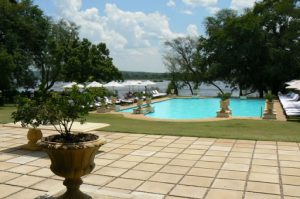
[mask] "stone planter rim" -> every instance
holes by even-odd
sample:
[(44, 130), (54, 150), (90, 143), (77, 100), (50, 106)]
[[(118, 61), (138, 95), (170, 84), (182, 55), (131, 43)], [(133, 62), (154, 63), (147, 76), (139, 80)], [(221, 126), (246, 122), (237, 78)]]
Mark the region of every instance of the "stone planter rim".
[[(46, 138), (53, 137), (56, 135), (49, 135), (51, 136), (44, 137), (42, 138), (40, 143), (39, 144), (41, 147), (49, 149), (59, 149), (63, 150), (74, 149), (78, 149), (89, 148), (99, 146), (105, 145), (106, 141), (104, 138), (100, 138), (97, 134), (97, 139), (89, 141), (83, 142), (65, 143), (55, 142), (47, 141)], [(84, 133), (87, 134), (89, 133)], [(93, 135), (95, 135), (94, 133)]]

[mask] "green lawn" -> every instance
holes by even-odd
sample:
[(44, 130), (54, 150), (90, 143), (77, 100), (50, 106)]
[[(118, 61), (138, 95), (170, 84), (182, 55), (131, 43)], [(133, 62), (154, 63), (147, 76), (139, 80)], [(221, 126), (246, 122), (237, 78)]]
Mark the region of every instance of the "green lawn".
[(16, 110), (15, 106), (9, 105), (5, 105), (7, 106), (2, 107), (4, 106), (0, 106), (0, 124), (3, 123), (1, 124), (12, 122), (14, 121), (10, 118), (12, 117), (10, 116), (13, 111)]
[(169, 135), (192, 136), (202, 137), (225, 138), (238, 139), (261, 140), (289, 141), (300, 142), (300, 122), (283, 122), (277, 121), (255, 120), (246, 120), (238, 119), (222, 121), (206, 122), (191, 122), (187, 123), (181, 122), (165, 122), (149, 121), (137, 120), (126, 118), (121, 115), (101, 114), (90, 114), (87, 118), (89, 122), (98, 122), (109, 123), (111, 126), (101, 129), (105, 131), (119, 132), (152, 134)]
[[(87, 118), (87, 122), (101, 122), (110, 124), (110, 126), (100, 130), (116, 132), (135, 133), (169, 135), (192, 136), (202, 137), (225, 138), (238, 139), (261, 140), (289, 141), (300, 142), (300, 122), (283, 122), (277, 121), (255, 120), (244, 120), (238, 119), (221, 121), (207, 122), (164, 122), (150, 121), (136, 120), (123, 117), (123, 115), (109, 114), (90, 114)], [(4, 123), (13, 122), (10, 118), (11, 112), (15, 110), (15, 107), (9, 106), (4, 107), (0, 107), (0, 123)]]

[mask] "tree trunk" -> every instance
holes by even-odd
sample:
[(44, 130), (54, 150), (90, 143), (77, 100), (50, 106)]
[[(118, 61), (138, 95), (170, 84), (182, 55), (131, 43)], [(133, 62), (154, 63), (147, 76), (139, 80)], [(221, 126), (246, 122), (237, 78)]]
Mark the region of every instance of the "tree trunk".
[(189, 87), (190, 91), (192, 95), (194, 94), (193, 91), (193, 89), (190, 83), (188, 81), (187, 84)]
[(264, 96), (264, 90), (263, 89), (259, 89), (259, 98), (263, 98)]
[(224, 93), (223, 90), (212, 81), (209, 82), (209, 83), (216, 87), (220, 92), (221, 93), (223, 94)]

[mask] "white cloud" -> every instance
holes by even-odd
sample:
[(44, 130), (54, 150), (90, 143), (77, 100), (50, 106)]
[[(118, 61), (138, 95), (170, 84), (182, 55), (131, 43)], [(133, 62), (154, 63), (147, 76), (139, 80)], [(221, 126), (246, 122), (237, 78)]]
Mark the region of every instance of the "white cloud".
[(207, 7), (216, 6), (218, 2), (218, 0), (182, 0), (184, 4), (185, 3), (187, 5), (194, 7), (199, 7), (199, 6), (203, 7)]
[(182, 10), (181, 13), (188, 15), (193, 15), (193, 12), (190, 10)]
[(231, 6), (229, 6), (233, 9), (240, 10), (247, 8), (251, 8), (250, 7), (254, 6), (255, 2), (258, 2), (262, 0), (232, 0), (231, 2)]
[[(121, 70), (152, 71), (165, 71), (165, 67), (163, 66), (161, 54), (162, 45), (164, 41), (180, 36), (184, 36), (184, 34), (176, 33), (171, 30), (169, 24), (169, 19), (158, 12), (154, 12), (146, 14), (142, 12), (131, 12), (122, 10), (114, 4), (106, 4), (103, 14), (95, 7), (86, 9), (82, 9), (82, 0), (66, 0), (62, 1), (58, 0), (53, 0), (58, 9), (59, 16), (66, 19), (74, 22), (80, 26), (80, 37), (86, 37), (94, 43), (105, 42), (109, 48), (115, 64)], [(188, 31), (194, 34), (195, 32), (191, 26)]]
[(174, 0), (168, 0), (167, 4), (165, 4), (169, 7), (176, 7), (176, 4)]
[(207, 8), (210, 13), (213, 14), (214, 14), (221, 10), (219, 7), (209, 7)]
[(194, 24), (190, 24), (189, 26), (188, 24), (187, 31), (187, 35), (194, 37), (195, 37), (199, 36), (198, 29), (196, 25)]
[(209, 12), (209, 13), (214, 14), (221, 9), (217, 7), (218, 1), (219, 0), (182, 0), (183, 3), (190, 7), (194, 8), (198, 7), (202, 7), (206, 8)]

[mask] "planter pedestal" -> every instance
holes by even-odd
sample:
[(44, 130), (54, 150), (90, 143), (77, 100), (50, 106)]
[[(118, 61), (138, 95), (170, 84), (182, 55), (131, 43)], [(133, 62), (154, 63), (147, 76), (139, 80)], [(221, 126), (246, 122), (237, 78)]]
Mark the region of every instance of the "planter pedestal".
[(265, 112), (263, 116), (263, 119), (267, 119), (276, 120), (277, 118), (275, 113), (269, 114)]
[(106, 113), (110, 111), (109, 109), (103, 107), (99, 107), (98, 109), (97, 107), (97, 113)]
[(80, 179), (82, 178), (77, 178), (79, 179), (65, 179), (63, 183), (66, 187), (67, 189), (65, 193), (61, 195), (56, 197), (58, 199), (70, 199), (74, 198), (79, 199), (92, 199), (92, 197), (80, 191), (79, 186), (84, 182)]
[(153, 113), (154, 111), (154, 107), (151, 106), (147, 106), (145, 107), (133, 109), (133, 114), (144, 114), (144, 115), (149, 113)]
[(217, 111), (217, 118), (229, 118), (231, 114), (229, 111), (223, 112), (219, 111), (218, 113)]
[(46, 151), (51, 161), (51, 165), (50, 168), (53, 173), (57, 175), (65, 178), (63, 184), (66, 186), (67, 190), (65, 193), (56, 198), (63, 199), (88, 199), (92, 197), (80, 191), (79, 187), (82, 183), (81, 177), (90, 173), (95, 167), (94, 158), (99, 148), (105, 143), (105, 139), (98, 139), (93, 141), (77, 143), (72, 143), (68, 144), (51, 142), (43, 138), (41, 145), (45, 152)]
[(32, 151), (36, 151), (41, 150), (41, 148), (37, 143), (37, 141), (41, 139), (43, 135), (42, 134), (41, 130), (39, 129), (34, 128), (30, 128), (28, 131), (27, 135), (28, 141), (28, 143), (22, 146), (22, 149), (30, 150)]
[(276, 120), (276, 114), (274, 110), (274, 103), (272, 100), (271, 102), (269, 101), (266, 102), (266, 107), (264, 111), (263, 118), (264, 119), (271, 119)]

